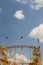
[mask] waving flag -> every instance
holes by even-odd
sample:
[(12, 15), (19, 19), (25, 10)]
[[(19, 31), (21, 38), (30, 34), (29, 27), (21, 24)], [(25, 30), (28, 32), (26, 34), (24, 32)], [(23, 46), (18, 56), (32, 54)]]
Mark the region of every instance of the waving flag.
[(39, 38), (37, 40), (39, 43)]
[(8, 36), (6, 36), (6, 39), (8, 39)]
[(20, 39), (23, 40), (23, 36), (21, 36)]

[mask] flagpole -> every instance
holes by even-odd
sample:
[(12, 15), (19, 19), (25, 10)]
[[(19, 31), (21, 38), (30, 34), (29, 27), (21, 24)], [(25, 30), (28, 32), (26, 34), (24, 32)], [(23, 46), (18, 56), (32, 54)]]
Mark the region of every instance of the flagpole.
[[(23, 36), (20, 37), (22, 47), (21, 48), (21, 56), (22, 56), (20, 61), (23, 62), (24, 58), (23, 60)], [(22, 63), (22, 65), (23, 65), (23, 64)]]
[[(42, 65), (41, 53), (40, 46), (39, 44), (38, 48), (39, 48), (40, 60), (40, 65)], [(39, 38), (37, 39), (38, 43), (40, 43), (40, 39)]]
[(8, 37), (7, 35), (5, 39), (6, 41), (6, 46), (8, 46)]
[[(7, 47), (8, 45), (8, 36), (5, 37), (6, 45)], [(6, 49), (6, 58), (7, 60), (8, 49)]]

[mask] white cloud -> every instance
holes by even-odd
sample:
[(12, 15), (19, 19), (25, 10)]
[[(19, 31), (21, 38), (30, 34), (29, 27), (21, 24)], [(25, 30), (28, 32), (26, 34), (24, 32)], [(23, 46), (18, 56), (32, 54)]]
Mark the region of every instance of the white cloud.
[(30, 0), (30, 7), (33, 9), (39, 10), (42, 6), (43, 8), (43, 0), (32, 0), (34, 1)]
[(22, 10), (20, 10), (16, 11), (16, 13), (14, 14), (14, 18), (15, 17), (20, 20), (24, 19), (25, 18)]
[(43, 7), (43, 0), (16, 0), (14, 1), (19, 2), (24, 4), (28, 4), (31, 8), (31, 9), (38, 10)]
[(41, 5), (34, 5), (30, 4), (30, 6), (32, 9), (39, 10), (39, 7), (41, 7)]
[(43, 0), (35, 0), (35, 2), (41, 5), (43, 5)]
[[(14, 62), (15, 61), (14, 57), (14, 53), (12, 52), (10, 55), (8, 52), (8, 60)], [(19, 56), (20, 55), (16, 54), (16, 62), (19, 62)]]
[(28, 3), (28, 0), (14, 0), (21, 3), (26, 4)]
[(27, 62), (28, 62), (28, 59), (22, 54), (23, 55), (19, 55), (19, 59), (23, 61), (24, 63), (24, 61)]
[(33, 37), (31, 38), (39, 39), (40, 42), (43, 42), (43, 24), (40, 24), (40, 25), (32, 29), (32, 30), (28, 36)]
[[(21, 61), (26, 63), (29, 62), (29, 63), (33, 61), (32, 60), (28, 60), (23, 54), (21, 55), (20, 56), (17, 52), (16, 54), (16, 62), (21, 62)], [(12, 55), (8, 54), (8, 60), (14, 62), (14, 53), (14, 52), (10, 54)]]
[[(20, 55), (16, 53), (16, 61), (19, 62), (21, 61), (21, 57), (23, 62), (25, 61), (26, 63), (28, 60), (24, 55)], [(11, 52), (11, 56), (9, 53), (8, 56), (8, 60), (15, 62), (14, 61), (14, 53), (12, 54)]]

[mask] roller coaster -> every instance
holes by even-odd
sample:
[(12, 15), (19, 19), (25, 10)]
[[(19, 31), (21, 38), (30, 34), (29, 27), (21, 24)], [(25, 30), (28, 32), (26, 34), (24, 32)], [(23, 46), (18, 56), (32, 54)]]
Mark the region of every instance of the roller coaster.
[[(41, 60), (41, 52), (40, 52), (40, 46), (39, 47), (35, 47), (35, 46), (26, 46), (26, 45), (14, 45), (14, 46), (6, 46), (6, 47), (4, 47), (0, 45), (0, 65), (25, 65), (26, 64), (26, 65), (42, 65), (42, 60)], [(20, 61), (18, 62), (16, 61), (16, 53), (17, 53), (17, 49), (20, 49), (21, 56), (23, 54), (23, 49), (29, 49), (33, 51), (30, 51), (29, 53), (31, 53), (32, 52), (32, 59), (31, 59), (31, 62), (28, 61), (28, 62), (27, 61), (24, 61), (24, 58), (21, 57)], [(12, 51), (14, 52), (14, 61), (10, 61), (10, 60), (8, 60), (8, 52), (10, 50), (10, 55)], [(11, 51), (11, 49), (14, 49)], [(28, 52), (27, 52), (27, 55), (28, 55)], [(19, 50), (18, 50), (19, 51)], [(31, 54), (30, 55), (31, 55)]]

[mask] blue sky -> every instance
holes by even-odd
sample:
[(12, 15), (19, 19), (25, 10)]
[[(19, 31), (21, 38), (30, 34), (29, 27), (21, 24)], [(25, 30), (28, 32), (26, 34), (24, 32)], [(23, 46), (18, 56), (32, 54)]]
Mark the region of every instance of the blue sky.
[(43, 0), (39, 1), (40, 0), (32, 0), (34, 1), (30, 0), (0, 0), (0, 43), (1, 41), (0, 45), (1, 43), (4, 47), (6, 44), (6, 42), (5, 37), (8, 36), (8, 45), (11, 45), (9, 46), (14, 45), (21, 45), (22, 43), (20, 39), (21, 36), (23, 36), (23, 44), (28, 45), (34, 45), (39, 46), (40, 44), (42, 50), (43, 48), (43, 43), (42, 45), (40, 41), (40, 43), (37, 42), (37, 38), (35, 39), (28, 36), (29, 33), (30, 35), (31, 30), (36, 27), (43, 23)]

